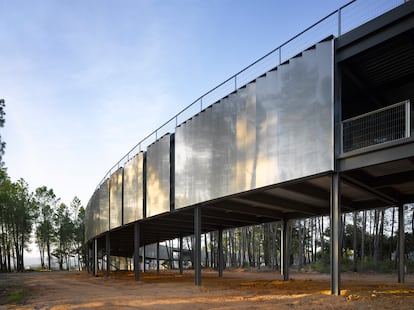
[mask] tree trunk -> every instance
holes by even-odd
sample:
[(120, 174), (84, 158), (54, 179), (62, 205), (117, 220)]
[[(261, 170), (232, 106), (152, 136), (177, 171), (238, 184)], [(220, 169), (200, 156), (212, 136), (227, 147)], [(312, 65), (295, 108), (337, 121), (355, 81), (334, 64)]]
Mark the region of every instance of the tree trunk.
[(320, 237), (321, 249), (323, 255), (325, 253), (325, 249), (324, 234), (324, 226), (323, 217), (322, 215), (319, 219), (318, 217), (319, 227)]
[(48, 269), (51, 270), (51, 251), (49, 239), (47, 243), (47, 247), (48, 263)]
[(375, 263), (379, 262), (378, 261), (379, 255), (379, 222), (380, 214), (378, 210), (374, 210), (374, 243), (373, 250), (374, 256), (373, 254), (374, 262)]
[(304, 236), (303, 238), (302, 222), (300, 219), (298, 222), (298, 270), (300, 271), (303, 267), (303, 242)]
[(396, 208), (394, 206), (392, 209), (391, 230), (390, 241), (391, 244), (389, 254), (389, 259), (392, 260), (392, 254), (394, 250), (394, 234), (395, 216), (395, 212)]
[(366, 225), (366, 211), (363, 211), (362, 225), (361, 240), (361, 255), (360, 253), (361, 259), (361, 267), (363, 270), (363, 267), (365, 259), (365, 243)]
[(353, 213), (353, 271), (356, 272), (357, 272), (357, 213), (355, 210)]

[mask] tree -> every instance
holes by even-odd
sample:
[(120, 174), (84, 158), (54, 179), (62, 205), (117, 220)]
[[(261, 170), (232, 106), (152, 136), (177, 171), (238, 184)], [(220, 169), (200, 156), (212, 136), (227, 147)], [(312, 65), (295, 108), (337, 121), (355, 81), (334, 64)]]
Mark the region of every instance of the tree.
[(69, 257), (73, 249), (74, 239), (74, 235), (75, 227), (73, 222), (72, 222), (70, 213), (67, 207), (64, 203), (61, 203), (57, 209), (54, 215), (54, 224), (55, 230), (54, 235), (54, 239), (56, 243), (56, 247), (53, 255), (58, 258), (59, 269), (63, 271), (63, 264), (65, 263), (67, 268), (69, 268)]
[(78, 260), (79, 269), (82, 269), (82, 263), (84, 264), (86, 262), (87, 252), (87, 248), (85, 242), (85, 208), (83, 207), (79, 198), (75, 196), (71, 203), (71, 208), (73, 213), (75, 217), (73, 220), (74, 228), (74, 252), (77, 256)]
[(30, 194), (28, 189), (28, 185), (22, 178), (15, 183), (11, 182), (4, 169), (0, 169), (0, 220), (1, 230), (0, 247), (1, 271), (11, 271), (11, 258), (13, 258), (13, 266), (18, 271), (24, 271), (24, 250), (27, 246), (30, 240), (30, 236), (34, 217), (34, 211)]
[(30, 237), (34, 216), (34, 212), (31, 195), (28, 189), (28, 184), (23, 179), (19, 179), (14, 185), (14, 192), (13, 190), (14, 197), (12, 197), (12, 217), (14, 220), (12, 234), (17, 262), (16, 266), (18, 271), (24, 271), (24, 258), (23, 260), (24, 250), (30, 241)]
[(51, 267), (51, 248), (54, 237), (53, 221), (54, 209), (55, 209), (59, 199), (57, 199), (52, 189), (48, 189), (45, 185), (35, 190), (34, 200), (37, 211), (37, 221), (35, 237), (40, 253), (41, 264), (42, 268), (45, 268), (45, 254), (47, 254), (48, 262), (48, 269), (52, 268)]
[[(3, 127), (5, 122), (5, 110), (4, 112), (5, 107), (5, 103), (4, 99), (0, 99), (0, 127)], [(3, 167), (4, 165), (2, 158), (4, 154), (5, 148), (5, 143), (2, 139), (1, 134), (0, 136), (0, 167)]]

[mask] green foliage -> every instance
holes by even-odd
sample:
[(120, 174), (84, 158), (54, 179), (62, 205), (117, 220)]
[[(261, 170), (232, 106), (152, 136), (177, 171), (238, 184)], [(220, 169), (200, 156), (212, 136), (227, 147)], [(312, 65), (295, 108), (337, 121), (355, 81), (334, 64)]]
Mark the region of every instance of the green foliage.
[[(5, 103), (4, 99), (0, 99), (0, 127), (3, 127), (5, 123)], [(0, 136), (0, 167), (3, 167), (4, 163), (3, 165), (2, 156), (4, 155), (5, 147), (6, 144), (5, 143), (2, 139), (1, 134)]]
[(11, 253), (16, 259), (16, 269), (20, 271), (24, 271), (24, 263), (23, 256), (24, 250), (30, 241), (30, 236), (35, 215), (35, 211), (32, 204), (31, 195), (28, 189), (28, 185), (22, 178), (16, 182), (11, 182), (6, 173), (5, 169), (1, 169), (0, 176), (0, 227), (1, 229), (0, 248), (2, 256), (0, 261), (1, 265), (1, 270), (10, 270), (10, 263), (6, 268), (5, 257), (10, 257)]

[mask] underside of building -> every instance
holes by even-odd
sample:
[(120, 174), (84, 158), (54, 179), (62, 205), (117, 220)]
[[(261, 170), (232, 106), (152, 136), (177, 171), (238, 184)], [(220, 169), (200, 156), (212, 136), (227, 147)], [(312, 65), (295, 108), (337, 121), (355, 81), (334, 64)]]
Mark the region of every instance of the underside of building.
[[(403, 213), (405, 204), (414, 202), (414, 124), (413, 120), (414, 78), (414, 2), (408, 1), (344, 33), (340, 30), (342, 13), (347, 9), (348, 4), (334, 13), (339, 17), (337, 34), (327, 33), (314, 44), (284, 60), (282, 45), (274, 52), (279, 58), (277, 63), (264, 73), (230, 92), (182, 123), (149, 145), (140, 146), (140, 150), (115, 167), (100, 184), (88, 203), (86, 215), (86, 237), (90, 250), (91, 268), (95, 268), (98, 257), (104, 255), (134, 257), (135, 275), (139, 280), (139, 248), (147, 245), (194, 235), (195, 284), (201, 284), (201, 233), (218, 231), (220, 237), (223, 230), (250, 225), (279, 221), (283, 222), (281, 270), (285, 280), (289, 278), (288, 258), (289, 254), (288, 226), (290, 220), (329, 214), (331, 221), (331, 294), (340, 294), (340, 251), (341, 213), (384, 207), (399, 206), (400, 236), (404, 236)], [(404, 281), (403, 238), (399, 239), (399, 280)]]

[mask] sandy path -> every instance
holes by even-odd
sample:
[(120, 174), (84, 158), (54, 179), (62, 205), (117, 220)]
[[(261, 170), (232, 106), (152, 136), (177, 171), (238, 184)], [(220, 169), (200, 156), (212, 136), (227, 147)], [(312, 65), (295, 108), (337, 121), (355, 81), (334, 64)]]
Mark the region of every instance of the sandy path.
[(171, 272), (164, 272), (159, 275), (155, 273), (148, 273), (141, 276), (141, 281), (135, 282), (132, 273), (113, 273), (109, 279), (102, 277), (93, 277), (83, 272), (54, 272), (11, 274), (1, 274), (1, 276), (20, 283), (30, 294), (25, 304), (17, 306), (0, 306), (0, 309), (122, 309), (192, 309), (342, 309), (414, 309), (414, 276), (407, 276), (406, 284), (396, 284), (396, 275), (342, 274), (343, 295), (339, 296), (330, 296), (329, 275), (305, 273), (301, 274), (293, 273), (289, 282), (282, 282), (279, 274), (270, 272), (251, 272), (225, 271), (224, 278), (219, 279), (216, 272), (203, 270), (202, 287), (194, 286), (193, 273), (187, 272), (183, 275)]

